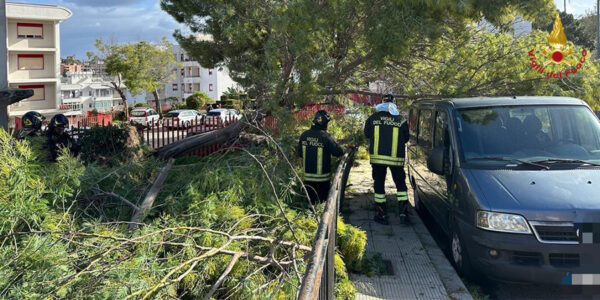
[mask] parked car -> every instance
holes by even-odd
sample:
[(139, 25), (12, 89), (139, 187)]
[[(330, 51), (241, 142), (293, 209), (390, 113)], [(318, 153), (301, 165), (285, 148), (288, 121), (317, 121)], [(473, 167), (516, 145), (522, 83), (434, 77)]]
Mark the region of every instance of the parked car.
[(409, 181), (414, 189), (414, 204), (417, 209), (426, 208), (450, 239), (453, 261), (459, 272), (472, 275), (482, 273), (488, 277), (511, 281), (557, 284), (576, 282), (575, 278), (600, 273), (600, 229), (600, 122), (588, 105), (580, 99), (552, 97), (516, 97), (512, 98), (489, 98), (418, 101), (412, 105), (409, 116), (410, 138), (407, 148)]
[(135, 108), (131, 111), (130, 120), (131, 125), (138, 125), (147, 126), (155, 124), (160, 120), (160, 116), (154, 109), (141, 107), (142, 108)]
[(188, 128), (192, 126), (192, 125), (201, 124), (202, 120), (201, 114), (195, 110), (185, 109), (187, 110), (173, 110), (167, 113), (163, 117), (162, 122), (163, 126), (171, 128), (177, 127), (184, 128)]
[(215, 127), (221, 124), (223, 124), (241, 119), (241, 114), (237, 110), (233, 109), (228, 109), (220, 108), (211, 110), (206, 114), (205, 123), (208, 126)]

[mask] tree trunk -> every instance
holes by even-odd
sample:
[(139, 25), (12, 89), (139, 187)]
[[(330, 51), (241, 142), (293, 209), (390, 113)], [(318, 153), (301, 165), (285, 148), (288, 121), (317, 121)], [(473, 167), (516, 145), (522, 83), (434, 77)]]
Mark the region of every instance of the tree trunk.
[(154, 97), (156, 102), (156, 111), (161, 115), (162, 115), (162, 111), (160, 102), (157, 88), (155, 87), (154, 91), (153, 92)]
[(115, 82), (111, 82), (111, 85), (112, 83), (114, 89), (117, 91), (121, 98), (123, 102), (123, 107), (125, 115), (125, 120), (128, 121), (129, 121), (129, 115), (127, 99), (125, 94), (121, 88)]

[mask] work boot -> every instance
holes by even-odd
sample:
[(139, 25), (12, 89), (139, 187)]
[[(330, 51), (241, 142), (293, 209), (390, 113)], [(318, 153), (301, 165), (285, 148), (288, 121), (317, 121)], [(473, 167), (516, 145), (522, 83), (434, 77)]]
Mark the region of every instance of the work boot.
[(410, 223), (410, 221), (408, 217), (408, 201), (399, 201), (398, 204), (399, 210), (398, 208), (399, 213), (400, 223), (404, 225), (409, 225)]
[(388, 219), (387, 212), (386, 203), (376, 203), (376, 214), (374, 218), (374, 221), (383, 225), (389, 225), (389, 221)]

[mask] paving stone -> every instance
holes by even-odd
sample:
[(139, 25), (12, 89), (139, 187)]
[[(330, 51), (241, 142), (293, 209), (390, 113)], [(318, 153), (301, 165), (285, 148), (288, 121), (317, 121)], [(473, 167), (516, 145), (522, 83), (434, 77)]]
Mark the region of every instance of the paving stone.
[(356, 299), (450, 299), (443, 283), (413, 227), (400, 224), (399, 219), (396, 213), (397, 204), (394, 200), (395, 190), (390, 173), (387, 179), (386, 188), (388, 192), (388, 206), (390, 218), (390, 226), (382, 225), (372, 221), (374, 216), (372, 186), (370, 166), (362, 162), (359, 166), (354, 168), (350, 177), (353, 193), (353, 199), (349, 200), (348, 205), (352, 212), (347, 219), (350, 223), (361, 228), (367, 232), (367, 240), (366, 253), (367, 257), (376, 253), (381, 253), (382, 259), (391, 261), (394, 275), (370, 277), (356, 274), (350, 274), (350, 278), (357, 288), (358, 292)]

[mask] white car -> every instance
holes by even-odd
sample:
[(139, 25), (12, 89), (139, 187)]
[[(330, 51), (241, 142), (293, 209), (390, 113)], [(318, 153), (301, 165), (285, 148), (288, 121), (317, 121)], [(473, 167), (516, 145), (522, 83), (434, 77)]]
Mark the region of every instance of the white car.
[(173, 110), (167, 113), (163, 117), (162, 122), (163, 126), (171, 128), (179, 127), (182, 128), (188, 128), (194, 125), (202, 123), (202, 115), (195, 110), (191, 110), (187, 109), (185, 110)]
[(160, 119), (160, 115), (152, 108), (135, 108), (131, 111), (130, 120), (131, 125), (136, 125), (148, 126), (153, 125), (158, 123)]
[(205, 122), (206, 125), (215, 125), (235, 121), (241, 119), (241, 114), (237, 110), (233, 109), (226, 109), (220, 108), (218, 109), (213, 109), (209, 111), (206, 115)]

